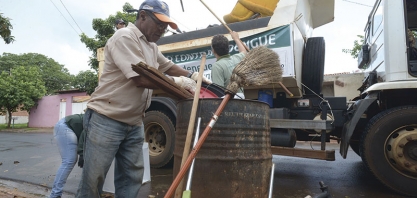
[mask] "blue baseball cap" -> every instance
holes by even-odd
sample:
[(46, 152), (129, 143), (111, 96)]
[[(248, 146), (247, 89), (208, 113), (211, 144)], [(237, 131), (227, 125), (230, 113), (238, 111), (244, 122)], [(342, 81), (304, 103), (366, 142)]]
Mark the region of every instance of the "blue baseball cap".
[(169, 9), (168, 5), (164, 2), (159, 0), (146, 0), (140, 5), (139, 10), (148, 10), (152, 12), (159, 20), (163, 22), (168, 23), (171, 28), (176, 29), (178, 28), (177, 24), (170, 19)]

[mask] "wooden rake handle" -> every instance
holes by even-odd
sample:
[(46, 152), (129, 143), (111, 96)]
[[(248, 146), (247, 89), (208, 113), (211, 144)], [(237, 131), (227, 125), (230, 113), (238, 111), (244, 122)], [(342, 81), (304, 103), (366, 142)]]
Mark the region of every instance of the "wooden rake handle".
[[(228, 26), (228, 25), (221, 20), (208, 6), (203, 0), (200, 0), (205, 7), (215, 16), (222, 25), (224, 25), (229, 32), (233, 32), (232, 31)], [(240, 41), (243, 45), (248, 52), (249, 50), (249, 49), (240, 39)]]
[[(188, 127), (187, 132), (186, 139), (183, 152), (181, 164), (181, 168), (184, 164), (185, 160), (188, 156), (190, 152), (190, 149), (191, 143), (194, 127), (198, 104), (199, 100), (200, 92), (202, 81), (205, 66), (206, 56), (204, 53), (201, 60), (200, 67), (197, 80), (197, 85), (193, 100), (190, 118)], [(175, 198), (180, 198), (182, 194), (184, 181), (182, 178), (181, 181), (178, 186), (175, 193)]]
[(198, 152), (202, 146), (209, 133), (213, 127), (217, 120), (219, 116), (222, 112), (228, 102), (233, 96), (233, 94), (227, 93), (213, 116), (203, 132), (200, 137), (195, 146), (192, 150), (184, 164), (181, 168), (171, 185), (164, 197), (165, 198), (171, 198), (176, 189), (181, 181), (188, 170), (193, 160)]

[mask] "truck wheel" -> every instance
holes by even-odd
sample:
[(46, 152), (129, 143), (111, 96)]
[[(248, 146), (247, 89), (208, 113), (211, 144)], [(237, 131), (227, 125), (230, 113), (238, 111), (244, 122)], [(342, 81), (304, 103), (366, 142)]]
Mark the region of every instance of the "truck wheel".
[(304, 51), (303, 55), (302, 76), (302, 83), (306, 86), (310, 88), (311, 90), (304, 88), (306, 94), (313, 94), (313, 92), (320, 94), (322, 90), (323, 78), (324, 74), (325, 52), (325, 43), (323, 37), (312, 37), (308, 39)]
[(362, 143), (361, 149), (362, 159), (374, 175), (384, 184), (390, 188), (404, 195), (413, 196), (417, 195), (417, 119), (417, 106), (403, 106), (390, 109), (380, 113), (371, 119), (365, 130), (361, 139)]
[(158, 111), (148, 111), (143, 121), (144, 123), (145, 141), (149, 143), (149, 148), (150, 166), (154, 168), (158, 168), (163, 167), (168, 164), (173, 160), (174, 145), (175, 135), (175, 128), (170, 118), (162, 112)]

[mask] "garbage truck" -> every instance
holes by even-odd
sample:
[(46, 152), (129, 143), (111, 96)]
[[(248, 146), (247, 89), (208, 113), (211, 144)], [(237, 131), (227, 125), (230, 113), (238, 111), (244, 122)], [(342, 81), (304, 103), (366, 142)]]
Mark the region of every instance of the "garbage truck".
[[(409, 53), (413, 47), (406, 31), (417, 29), (417, 0), (376, 0), (365, 27), (365, 41), (358, 59), (358, 68), (363, 70), (366, 75), (361, 86), (357, 88), (357, 97), (348, 102), (346, 97), (326, 97), (322, 94), (325, 54), (325, 38), (312, 36), (313, 29), (334, 21), (334, 0), (280, 0), (275, 5), (271, 16), (265, 16), (229, 23), (229, 28), (239, 33), (242, 41), (251, 49), (264, 44), (279, 55), (283, 76), (282, 84), (272, 83), (267, 85), (243, 87), (246, 100), (260, 100), (270, 105), (271, 150), (274, 155), (282, 155), (331, 161), (335, 161), (335, 151), (326, 149), (326, 145), (332, 139), (340, 143), (340, 155), (345, 158), (350, 147), (363, 161), (372, 173), (384, 184), (391, 189), (401, 194), (413, 196), (417, 194), (417, 60), (411, 60)], [(177, 113), (176, 108), (177, 100), (161, 90), (154, 90), (151, 104), (144, 119), (145, 139), (149, 144), (151, 167), (161, 167), (172, 164), (175, 145), (175, 133)], [(194, 31), (162, 37), (157, 43), (162, 53), (178, 65), (190, 71), (198, 71), (203, 53), (207, 55), (203, 74), (210, 79), (212, 65), (216, 60), (211, 50), (211, 38), (217, 34), (223, 34), (230, 39), (230, 54), (239, 53), (225, 26), (220, 25)], [(302, 149), (295, 147), (297, 141), (317, 141), (321, 143), (321, 150)]]

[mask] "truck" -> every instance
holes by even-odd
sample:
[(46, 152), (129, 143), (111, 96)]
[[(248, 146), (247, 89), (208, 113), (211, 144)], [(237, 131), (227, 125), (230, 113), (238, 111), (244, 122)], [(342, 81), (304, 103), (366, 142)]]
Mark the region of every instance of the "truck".
[[(366, 76), (361, 86), (357, 87), (358, 95), (351, 101), (347, 101), (346, 97), (324, 97), (322, 91), (325, 54), (325, 41), (323, 37), (312, 37), (313, 30), (334, 20), (334, 0), (280, 0), (277, 4), (272, 16), (252, 19), (228, 24), (231, 29), (239, 33), (242, 41), (251, 49), (264, 44), (278, 53), (283, 74), (282, 83), (289, 91), (277, 83), (260, 86), (244, 86), (245, 99), (250, 100), (260, 100), (270, 104), (271, 150), (274, 155), (282, 155), (331, 161), (335, 161), (335, 150), (326, 150), (326, 144), (332, 139), (340, 143), (340, 155), (345, 158), (350, 147), (363, 161), (376, 178), (389, 188), (401, 194), (412, 196), (417, 195), (417, 133), (417, 60), (410, 60), (409, 56), (412, 46), (407, 35), (407, 30), (417, 30), (417, 0), (376, 0), (365, 27), (365, 39), (358, 60), (358, 68), (363, 70)], [(172, 164), (175, 144), (176, 108), (177, 100), (161, 90), (154, 90), (151, 104), (144, 119), (145, 140), (149, 145), (151, 167), (157, 168)], [(222, 33), (230, 39), (230, 54), (238, 53), (237, 48), (224, 26), (214, 26), (204, 29), (162, 37), (157, 43), (161, 52), (176, 64), (190, 71), (198, 71), (202, 54), (207, 54), (204, 75), (209, 78), (212, 65), (215, 61), (210, 45), (212, 36)], [(321, 143), (321, 150), (300, 149), (295, 147), (297, 141), (317, 141)], [(260, 96), (268, 95), (267, 100)]]

